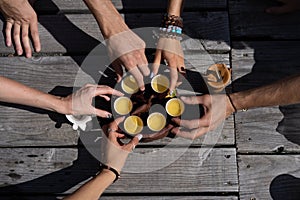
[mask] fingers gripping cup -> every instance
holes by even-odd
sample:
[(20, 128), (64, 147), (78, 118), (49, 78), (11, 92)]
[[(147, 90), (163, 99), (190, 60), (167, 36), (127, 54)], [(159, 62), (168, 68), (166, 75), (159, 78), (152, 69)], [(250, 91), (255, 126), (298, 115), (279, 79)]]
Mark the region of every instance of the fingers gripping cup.
[(151, 86), (154, 91), (158, 93), (162, 93), (168, 90), (170, 84), (169, 80), (166, 76), (159, 74), (160, 75), (156, 75), (151, 81)]
[(137, 83), (135, 78), (131, 75), (130, 75), (126, 77), (122, 80), (121, 85), (121, 86), (123, 90), (124, 91), (129, 94), (133, 94), (137, 92), (139, 89), (139, 87)]
[(124, 128), (127, 133), (133, 135), (135, 135), (141, 132), (143, 128), (143, 122), (141, 118), (137, 116), (132, 115), (132, 116), (127, 117), (124, 122)]
[(169, 115), (173, 117), (177, 117), (183, 114), (184, 110), (185, 110), (185, 106), (183, 102), (179, 99), (177, 98), (173, 98), (169, 100), (166, 104), (166, 110)]
[(120, 97), (116, 99), (114, 103), (114, 108), (117, 113), (121, 115), (127, 115), (132, 110), (133, 106), (132, 101), (127, 97)]
[(154, 131), (155, 132), (162, 130), (165, 127), (166, 123), (166, 119), (164, 115), (158, 112), (153, 112), (155, 113), (150, 114), (147, 119), (147, 124), (150, 130)]

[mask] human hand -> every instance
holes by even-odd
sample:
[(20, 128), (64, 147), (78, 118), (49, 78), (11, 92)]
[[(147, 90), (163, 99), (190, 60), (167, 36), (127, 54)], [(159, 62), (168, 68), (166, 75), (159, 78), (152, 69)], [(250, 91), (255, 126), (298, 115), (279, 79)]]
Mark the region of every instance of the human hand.
[(266, 9), (266, 12), (269, 14), (281, 14), (290, 13), (295, 11), (300, 10), (300, 1), (298, 0), (276, 0), (282, 3), (284, 4), (280, 6), (278, 6), (270, 7)]
[(120, 173), (124, 165), (129, 153), (132, 152), (135, 147), (139, 142), (142, 138), (141, 134), (136, 135), (135, 137), (126, 144), (125, 144), (120, 140), (126, 137), (125, 136), (125, 135), (121, 133), (121, 131), (119, 128), (119, 124), (123, 121), (125, 117), (121, 117), (116, 119), (108, 125), (104, 127), (103, 126), (103, 130), (107, 136), (107, 138), (103, 140), (105, 143), (105, 150), (103, 160), (105, 165), (109, 166), (115, 169)]
[(178, 118), (172, 118), (173, 122), (174, 122), (182, 127), (192, 130), (190, 131), (186, 131), (182, 130), (178, 127), (174, 128), (171, 132), (181, 137), (192, 139), (195, 139), (203, 135), (209, 131), (213, 130), (219, 126), (223, 120), (227, 118), (230, 114), (234, 112), (234, 109), (231, 104), (227, 96), (222, 94), (223, 95), (211, 95), (205, 94), (207, 95), (188, 97), (181, 97), (184, 103), (189, 104), (199, 104), (203, 105), (204, 109), (204, 116), (199, 119), (189, 120), (181, 120)]
[[(30, 34), (32, 38), (35, 51), (38, 52), (42, 49), (41, 48), (38, 30), (38, 25), (37, 16), (35, 12), (28, 1), (29, 0), (0, 0), (0, 9), (4, 16), (6, 20), (5, 35), (6, 45), (10, 47), (14, 42), (16, 52), (18, 55), (22, 55), (25, 49), (26, 58), (30, 58), (32, 55), (32, 51), (30, 45)], [(12, 40), (12, 34), (13, 36), (13, 43)]]
[(106, 42), (108, 50), (108, 53), (112, 61), (112, 65), (116, 72), (118, 77), (116, 81), (120, 82), (123, 75), (123, 71), (122, 66), (123, 66), (133, 75), (137, 82), (141, 91), (145, 89), (144, 85), (143, 76), (147, 76), (151, 73), (148, 67), (148, 63), (147, 59), (145, 55), (145, 42), (142, 40), (134, 33), (130, 30), (122, 32), (116, 34), (108, 38)]
[(96, 109), (93, 105), (92, 107), (92, 102), (94, 97), (99, 96), (103, 98), (108, 101), (111, 99), (105, 94), (120, 96), (124, 96), (122, 95), (124, 94), (107, 86), (102, 85), (98, 85), (86, 84), (86, 85), (74, 93), (64, 98), (61, 99), (66, 103), (64, 107), (68, 110), (61, 113), (67, 114), (78, 115), (85, 115), (94, 114), (100, 117), (109, 118), (113, 115), (112, 114), (106, 111), (100, 109)]
[(159, 69), (160, 64), (162, 59), (164, 59), (169, 67), (170, 73), (170, 92), (171, 92), (181, 83), (179, 82), (178, 81), (178, 72), (184, 74), (185, 72), (184, 57), (180, 41), (172, 38), (161, 38), (158, 40), (157, 49), (155, 55), (155, 57), (152, 68), (153, 76), (157, 74)]

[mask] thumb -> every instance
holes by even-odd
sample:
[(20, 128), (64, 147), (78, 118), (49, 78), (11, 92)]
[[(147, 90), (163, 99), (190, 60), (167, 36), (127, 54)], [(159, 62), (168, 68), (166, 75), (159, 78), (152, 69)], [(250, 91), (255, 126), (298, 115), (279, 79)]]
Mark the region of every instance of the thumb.
[(139, 142), (142, 138), (144, 136), (141, 134), (139, 134), (135, 136), (130, 142), (125, 145), (124, 146), (124, 150), (129, 151), (129, 152), (133, 151), (135, 147)]

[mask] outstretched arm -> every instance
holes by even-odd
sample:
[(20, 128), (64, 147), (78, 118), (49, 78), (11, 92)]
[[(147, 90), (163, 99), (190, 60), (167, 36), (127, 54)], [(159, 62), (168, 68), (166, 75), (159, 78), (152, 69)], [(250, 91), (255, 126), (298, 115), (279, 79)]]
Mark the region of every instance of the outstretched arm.
[(63, 97), (51, 95), (27, 86), (13, 80), (0, 76), (0, 101), (31, 106), (48, 110), (53, 111), (64, 114), (81, 115), (90, 114), (94, 114), (101, 117), (110, 117), (111, 113), (103, 110), (97, 109), (91, 105), (92, 101), (95, 96), (100, 96), (107, 100), (111, 99), (105, 94), (110, 94), (120, 96), (124, 95), (122, 93), (111, 88), (107, 86), (95, 85), (88, 84), (83, 87), (74, 93), (66, 97)]
[(147, 59), (145, 55), (145, 42), (129, 29), (122, 17), (116, 9), (110, 0), (84, 0), (84, 1), (91, 11), (96, 19), (102, 33), (104, 37), (106, 45), (107, 45), (108, 53), (112, 62), (112, 65), (115, 70), (118, 77), (118, 82), (120, 81), (123, 75), (123, 71), (122, 66), (123, 66), (133, 75), (142, 91), (145, 89), (144, 85), (143, 76), (148, 76), (150, 72)]
[[(108, 125), (108, 127), (104, 128), (104, 131), (108, 137), (103, 139), (104, 145), (106, 146), (105, 151), (106, 149), (105, 156), (105, 165), (115, 169), (119, 175), (124, 165), (129, 153), (133, 151), (136, 145), (138, 144), (142, 137), (142, 135), (140, 134), (134, 137), (131, 141), (126, 144), (122, 143), (120, 139), (125, 137), (125, 135), (121, 134), (118, 125), (125, 119), (122, 117), (117, 119)], [(67, 200), (98, 200), (101, 195), (107, 187), (111, 185), (116, 178), (116, 174), (110, 170), (104, 168), (98, 175), (89, 181), (72, 194), (64, 199)]]
[[(157, 45), (157, 49), (155, 54), (155, 58), (153, 64), (152, 71), (153, 75), (157, 74), (160, 66), (161, 60), (164, 59), (169, 67), (170, 73), (170, 93), (173, 93), (176, 87), (182, 81), (178, 81), (178, 72), (185, 73), (184, 57), (181, 45), (180, 40), (173, 37), (167, 36), (174, 34), (170, 32), (165, 32), (166, 36), (163, 36), (161, 33)], [(181, 13), (183, 5), (183, 0), (169, 0), (168, 6), (167, 13), (164, 20), (164, 24), (162, 24), (162, 28), (169, 30), (174, 29), (171, 31), (177, 30), (178, 28), (182, 29), (182, 24)]]
[[(200, 104), (204, 106), (205, 114), (201, 119), (187, 120), (173, 119), (175, 123), (183, 127), (190, 129), (192, 131), (183, 131), (178, 128), (175, 128), (171, 131), (179, 136), (188, 138), (193, 139), (201, 136), (207, 132), (213, 130), (217, 127), (230, 115), (236, 110), (249, 109), (259, 107), (294, 104), (296, 103), (300, 103), (300, 94), (299, 90), (300, 86), (300, 75), (297, 75), (283, 79), (272, 84), (240, 92), (230, 94), (229, 97), (225, 95), (208, 95), (189, 97), (182, 97), (182, 100), (187, 104)], [(233, 102), (231, 104), (230, 98)]]
[(234, 105), (237, 110), (246, 109), (257, 107), (261, 107), (281, 105), (286, 105), (291, 104), (300, 103), (300, 94), (299, 90), (300, 86), (300, 75), (290, 77), (276, 82), (272, 84), (245, 91), (234, 93), (230, 95)]

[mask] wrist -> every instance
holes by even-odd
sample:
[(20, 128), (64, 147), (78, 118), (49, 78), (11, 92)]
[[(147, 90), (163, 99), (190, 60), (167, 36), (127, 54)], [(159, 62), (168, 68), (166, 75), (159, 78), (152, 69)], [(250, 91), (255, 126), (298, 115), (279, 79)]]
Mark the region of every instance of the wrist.
[(56, 102), (54, 106), (55, 106), (55, 111), (58, 113), (69, 115), (73, 115), (74, 113), (73, 114), (72, 103), (72, 99), (71, 101), (68, 95), (68, 97), (64, 97), (56, 96), (55, 99), (56, 97)]
[(100, 173), (104, 172), (102, 173), (108, 173), (114, 178), (113, 181), (114, 182), (116, 182), (120, 177), (120, 171), (115, 169), (116, 168), (111, 167), (107, 165), (101, 164), (102, 172)]
[(128, 26), (125, 23), (122, 17), (119, 13), (114, 6), (111, 1), (103, 0), (85, 0), (85, 2), (93, 14), (105, 39), (109, 38), (113, 35), (129, 30)]
[(234, 104), (232, 96), (231, 95), (233, 94), (226, 94), (226, 115), (228, 116), (232, 114), (233, 113), (237, 112), (237, 109)]

